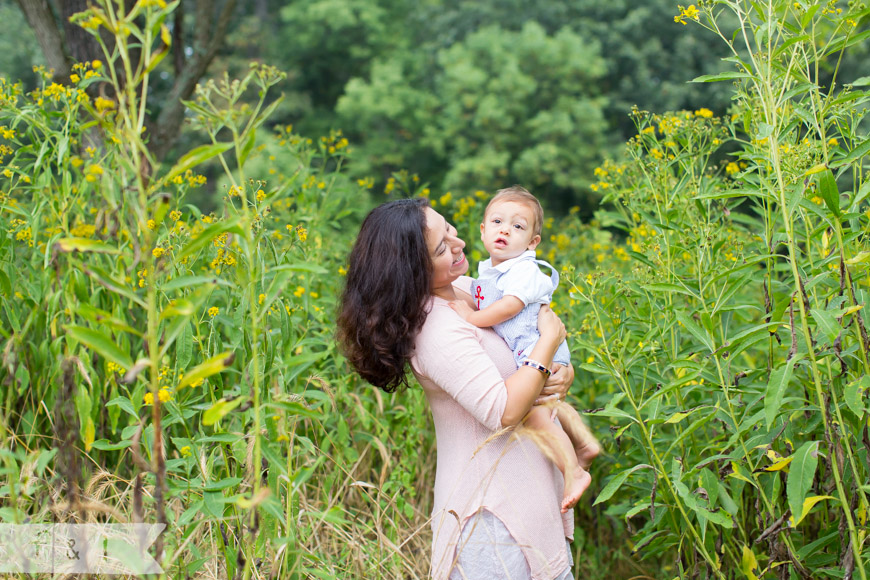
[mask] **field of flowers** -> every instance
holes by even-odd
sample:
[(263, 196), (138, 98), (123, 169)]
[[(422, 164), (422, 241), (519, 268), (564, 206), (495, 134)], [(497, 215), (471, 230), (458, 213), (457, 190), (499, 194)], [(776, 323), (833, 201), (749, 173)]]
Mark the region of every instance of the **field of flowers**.
[[(0, 83), (0, 522), (143, 522), (169, 525), (153, 549), (168, 578), (426, 578), (435, 449), (429, 412), (419, 389), (387, 395), (354, 377), (335, 348), (333, 319), (348, 250), (361, 217), (372, 206), (374, 179), (351, 180), (342, 172), (354, 149), (339, 131), (309, 138), (267, 121), (280, 100), (268, 93), (282, 73), (257, 63), (243, 79), (209, 81), (188, 104), (190, 121), (208, 141), (165, 165), (150, 156), (145, 125), (149, 80), (170, 41), (164, 22), (174, 6), (142, 1), (126, 14), (114, 2), (99, 2), (80, 17), (85, 28), (115, 38), (104, 59), (79, 64), (68, 85), (55, 84), (44, 70), (42, 88), (25, 94), (11, 78)], [(571, 397), (604, 444), (589, 499), (578, 509), (575, 578), (866, 578), (870, 562), (867, 533), (870, 445), (867, 302), (870, 297), (867, 110), (869, 78), (839, 79), (837, 56), (867, 38), (868, 9), (853, 3), (712, 1), (678, 8), (677, 22), (706, 28), (733, 52), (720, 75), (695, 79), (733, 90), (733, 107), (722, 117), (705, 108), (667, 113), (631, 111), (638, 130), (620, 160), (606, 161), (588, 179), (603, 201), (594, 221), (584, 224), (574, 214), (547, 217), (542, 254), (564, 272), (554, 307), (567, 324), (577, 377)], [(385, 184), (389, 196), (425, 196), (460, 229), (472, 263), (482, 257), (477, 225), (490, 192), (430, 192), (423, 177), (397, 171)], [(193, 203), (205, 186), (218, 192), (216, 203)]]

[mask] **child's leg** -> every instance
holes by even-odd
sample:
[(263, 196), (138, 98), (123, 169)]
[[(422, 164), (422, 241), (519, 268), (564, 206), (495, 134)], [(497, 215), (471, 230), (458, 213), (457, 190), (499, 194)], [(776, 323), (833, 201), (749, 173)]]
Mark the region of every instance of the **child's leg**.
[(563, 513), (575, 505), (585, 490), (591, 482), (591, 476), (578, 464), (576, 452), (568, 435), (551, 418), (551, 408), (542, 405), (533, 407), (525, 418), (525, 425), (529, 428), (543, 434), (543, 440), (551, 452), (554, 462), (563, 474), (565, 481), (562, 508)]
[(556, 404), (556, 415), (560, 422), (565, 433), (570, 440), (578, 462), (584, 468), (588, 468), (590, 463), (600, 452), (600, 445), (578, 412), (569, 404), (561, 402)]

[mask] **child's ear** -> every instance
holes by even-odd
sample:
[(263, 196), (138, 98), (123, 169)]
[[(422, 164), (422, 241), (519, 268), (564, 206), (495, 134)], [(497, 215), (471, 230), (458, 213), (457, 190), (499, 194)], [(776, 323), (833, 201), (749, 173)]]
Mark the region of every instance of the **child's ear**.
[(529, 250), (534, 250), (541, 241), (541, 236), (539, 235), (535, 235), (530, 242), (527, 248)]
[(481, 239), (483, 240), (484, 233), (485, 227), (484, 223), (481, 223), (480, 225)]

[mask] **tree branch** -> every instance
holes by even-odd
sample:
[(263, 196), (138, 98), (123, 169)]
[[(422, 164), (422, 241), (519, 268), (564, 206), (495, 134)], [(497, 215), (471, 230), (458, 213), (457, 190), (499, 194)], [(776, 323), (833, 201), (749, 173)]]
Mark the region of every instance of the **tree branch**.
[(61, 31), (58, 27), (53, 13), (46, 0), (16, 0), (35, 34), (49, 69), (54, 70), (54, 78), (56, 82), (68, 81), (71, 70), (71, 66), (64, 49), (64, 41)]

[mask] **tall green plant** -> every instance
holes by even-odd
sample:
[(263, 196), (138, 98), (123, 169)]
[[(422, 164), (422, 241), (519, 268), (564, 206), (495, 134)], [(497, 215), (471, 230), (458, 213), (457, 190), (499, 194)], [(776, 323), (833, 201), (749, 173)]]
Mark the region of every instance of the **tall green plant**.
[[(707, 110), (658, 116), (636, 110), (637, 137), (628, 144), (628, 164), (601, 168), (597, 186), (617, 210), (601, 214), (602, 222), (627, 231), (634, 269), (623, 274), (602, 274), (575, 283), (575, 295), (586, 303), (590, 330), (582, 342), (594, 357), (585, 370), (612, 377), (618, 392), (597, 415), (618, 423), (617, 446), (634, 464), (613, 476), (596, 501), (602, 504), (620, 492), (628, 497), (608, 508), (633, 522), (644, 519), (634, 548), (643, 553), (679, 552), (680, 575), (731, 577), (739, 570), (748, 577), (867, 577), (868, 448), (866, 391), (868, 370), (866, 318), (867, 196), (870, 190), (863, 165), (870, 143), (862, 129), (868, 98), (864, 78), (823, 80), (824, 65), (838, 62), (844, 50), (870, 37), (857, 26), (868, 17), (862, 5), (839, 9), (835, 3), (713, 1), (680, 8), (677, 22), (700, 24), (718, 36), (732, 52), (734, 70), (698, 78), (697, 82), (730, 81), (736, 85), (732, 115), (722, 123)], [(740, 23), (736, 31), (719, 29), (725, 18)]]

